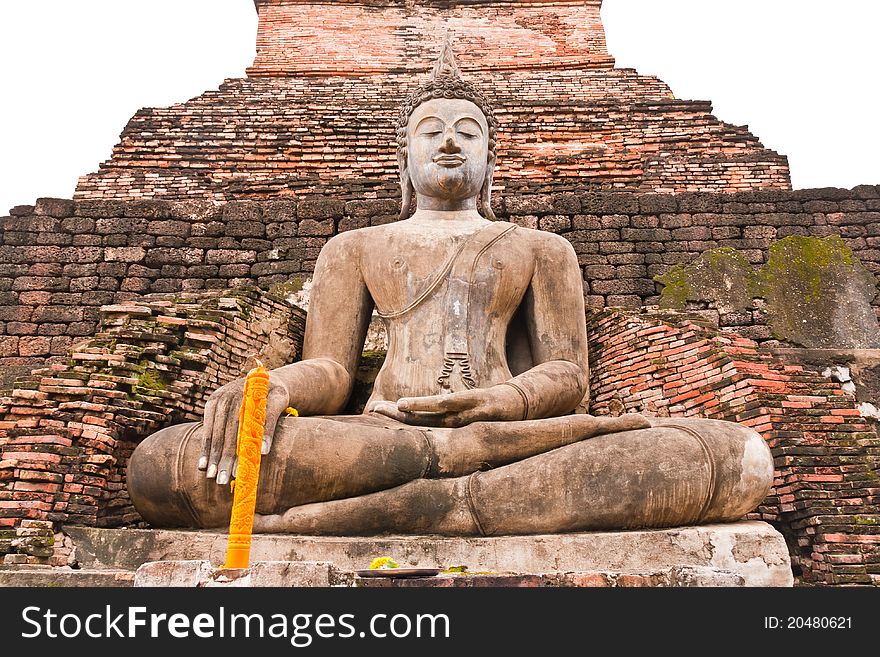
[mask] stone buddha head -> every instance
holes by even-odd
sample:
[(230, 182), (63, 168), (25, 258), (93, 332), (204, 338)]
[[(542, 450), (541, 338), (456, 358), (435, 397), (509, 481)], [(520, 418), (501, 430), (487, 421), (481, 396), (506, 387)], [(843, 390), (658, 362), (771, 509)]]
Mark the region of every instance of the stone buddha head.
[(491, 184), (496, 158), (496, 120), (487, 99), (471, 84), (463, 80), (454, 59), (451, 47), (447, 40), (435, 66), (432, 77), (416, 89), (404, 103), (397, 126), (397, 141), (402, 193), (401, 220), (409, 217), (415, 196), (419, 208), (431, 210), (460, 210), (477, 209), (486, 219), (495, 220), (490, 203)]

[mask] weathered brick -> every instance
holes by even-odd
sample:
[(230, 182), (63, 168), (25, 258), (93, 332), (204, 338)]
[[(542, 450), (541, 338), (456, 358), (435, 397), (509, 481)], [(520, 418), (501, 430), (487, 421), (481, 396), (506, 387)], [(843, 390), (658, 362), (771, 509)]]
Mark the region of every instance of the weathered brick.
[(69, 279), (54, 277), (43, 277), (21, 276), (14, 280), (13, 285), (13, 290), (20, 291), (58, 291), (67, 290), (69, 285)]
[(104, 252), (106, 261), (129, 262), (139, 262), (143, 260), (146, 254), (146, 250), (141, 247), (107, 247)]
[(322, 221), (317, 221), (309, 219), (305, 219), (299, 222), (298, 231), (298, 235), (305, 236), (330, 236), (334, 234), (334, 228), (333, 221), (329, 219)]
[(161, 200), (140, 200), (136, 201), (128, 201), (123, 206), (124, 217), (155, 219), (167, 219), (172, 217), (172, 204), (167, 201)]
[(73, 216), (75, 206), (73, 201), (66, 199), (44, 198), (38, 198), (34, 207), (34, 215), (46, 215), (50, 217), (62, 218)]
[[(313, 199), (304, 199), (299, 202), (296, 208), (296, 217), (301, 220), (312, 220), (335, 219), (341, 218), (346, 210), (345, 203), (339, 199), (318, 198)], [(386, 212), (379, 212), (378, 213), (383, 214)]]
[(94, 219), (86, 217), (67, 217), (61, 223), (61, 230), (71, 234), (88, 233), (95, 231), (95, 223)]
[(159, 236), (174, 236), (184, 238), (190, 235), (191, 223), (186, 221), (172, 220), (163, 220), (161, 221), (148, 221), (146, 231), (149, 234)]
[[(371, 217), (381, 215), (395, 215), (400, 212), (400, 204), (397, 200), (362, 200), (346, 202), (344, 206), (344, 214), (356, 218)], [(303, 217), (298, 207), (298, 217)]]
[(216, 264), (253, 263), (256, 258), (256, 252), (247, 250), (216, 249), (207, 251), (205, 255), (205, 264)]
[(645, 195), (639, 197), (639, 211), (643, 214), (650, 214), (673, 213), (678, 211), (678, 204), (674, 195), (668, 195), (651, 194)]
[(29, 336), (20, 338), (19, 347), (19, 354), (22, 356), (47, 356), (50, 352), (50, 339), (46, 337)]
[(38, 323), (49, 322), (70, 322), (81, 321), (83, 317), (83, 309), (78, 307), (56, 306), (42, 306), (34, 309), (31, 321)]
[(149, 267), (159, 267), (166, 264), (190, 266), (199, 264), (203, 262), (204, 255), (204, 251), (200, 249), (188, 248), (177, 249), (167, 248), (154, 248), (147, 251), (143, 262)]

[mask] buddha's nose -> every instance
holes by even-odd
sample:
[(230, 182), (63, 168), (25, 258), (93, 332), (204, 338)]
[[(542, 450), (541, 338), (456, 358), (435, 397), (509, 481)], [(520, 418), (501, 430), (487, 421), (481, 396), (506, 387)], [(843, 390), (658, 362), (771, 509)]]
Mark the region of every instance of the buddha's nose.
[(461, 149), (456, 140), (452, 130), (447, 130), (444, 135), (443, 142), (439, 148), (440, 152), (448, 154), (460, 153)]

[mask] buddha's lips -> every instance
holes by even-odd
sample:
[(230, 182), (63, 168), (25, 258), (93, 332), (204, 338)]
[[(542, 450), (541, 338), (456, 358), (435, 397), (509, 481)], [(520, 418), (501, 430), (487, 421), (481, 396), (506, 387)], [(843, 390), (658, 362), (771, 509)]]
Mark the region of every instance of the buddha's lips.
[(463, 164), (466, 158), (458, 155), (439, 155), (441, 156), (436, 156), (431, 160), (437, 165), (449, 168), (457, 167)]

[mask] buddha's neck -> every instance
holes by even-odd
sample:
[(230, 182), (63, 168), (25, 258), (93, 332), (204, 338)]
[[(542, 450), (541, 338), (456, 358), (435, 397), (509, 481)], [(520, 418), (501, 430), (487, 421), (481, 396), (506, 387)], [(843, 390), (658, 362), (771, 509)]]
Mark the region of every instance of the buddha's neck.
[(427, 210), (419, 209), (407, 220), (414, 224), (424, 224), (432, 226), (445, 225), (450, 225), (484, 223), (488, 221), (478, 213), (476, 209), (448, 211), (438, 210)]

